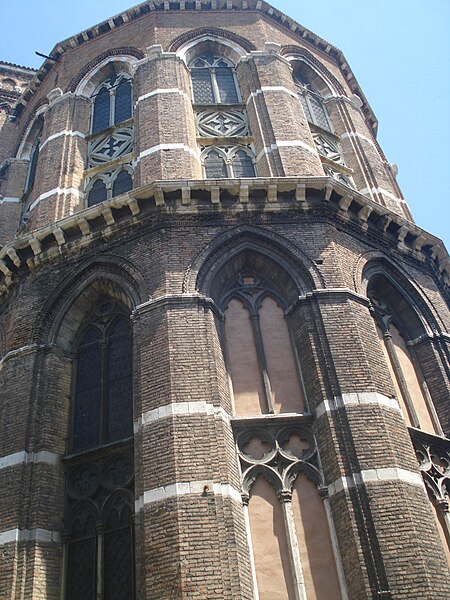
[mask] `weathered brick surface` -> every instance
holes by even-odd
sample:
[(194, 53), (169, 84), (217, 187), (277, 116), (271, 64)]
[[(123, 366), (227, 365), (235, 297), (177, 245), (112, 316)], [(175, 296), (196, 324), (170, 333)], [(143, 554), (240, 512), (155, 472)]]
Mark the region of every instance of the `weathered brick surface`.
[[(39, 106), (48, 103), (46, 95), (57, 87), (64, 93), (44, 111), (43, 145), (35, 184), (26, 201), (32, 202), (50, 190), (75, 188), (79, 195), (57, 192), (41, 200), (18, 235), (31, 235), (33, 244), (18, 247), (19, 259), (11, 253), (3, 258), (2, 277), (12, 272), (12, 281), (0, 304), (0, 459), (19, 453), (52, 452), (55, 464), (31, 460), (0, 468), (0, 532), (23, 530), (64, 531), (64, 459), (70, 427), (74, 341), (84, 319), (101, 298), (114, 298), (132, 313), (133, 352), (135, 487), (135, 546), (137, 598), (214, 598), (247, 599), (252, 597), (251, 570), (243, 507), (239, 500), (241, 480), (232, 427), (233, 405), (224, 341), (220, 277), (225, 282), (247, 268), (250, 254), (258, 256), (253, 265), (280, 285), (290, 304), (286, 314), (298, 356), (319, 455), (323, 486), (379, 469), (397, 469), (420, 474), (401, 412), (376, 401), (317, 412), (351, 394), (378, 394), (387, 401), (396, 395), (366, 295), (369, 275), (386, 272), (403, 290), (426, 325), (426, 335), (410, 342), (444, 430), (449, 434), (448, 297), (432, 259), (398, 244), (394, 230), (362, 225), (319, 188), (308, 189), (308, 204), (281, 190), (269, 205), (265, 190), (252, 190), (249, 204), (240, 204), (238, 184), (223, 193), (219, 204), (212, 204), (209, 192), (196, 188), (183, 204), (180, 199), (187, 180), (202, 178), (189, 73), (181, 57), (168, 52), (178, 36), (198, 28), (222, 29), (258, 50), (239, 62), (236, 71), (246, 109), (260, 177), (323, 177), (323, 170), (309, 128), (297, 99), (289, 65), (281, 55), (268, 53), (264, 41), (289, 46), (288, 56), (307, 50), (348, 97), (331, 99), (326, 104), (358, 189), (382, 188), (373, 199), (407, 218), (399, 191), (363, 113), (352, 102), (347, 78), (333, 56), (256, 10), (176, 10), (152, 12), (69, 50), (43, 80), (16, 122), (2, 127), (0, 157), (13, 158), (0, 181), (2, 196), (22, 197), (29, 161), (14, 155)], [(359, 485), (331, 494), (329, 499), (350, 600), (374, 597), (388, 587), (393, 598), (447, 598), (450, 594), (443, 555), (426, 495), (421, 487), (394, 480)], [(113, 49), (135, 61), (134, 94), (135, 161), (134, 197), (141, 212), (113, 208), (108, 222), (99, 214), (84, 231), (52, 242), (52, 233), (39, 231), (84, 210), (87, 142), (90, 130), (90, 100), (74, 93), (78, 81)], [(0, 598), (60, 598), (62, 542), (24, 541), (4, 543), (0, 571)], [(0, 243), (13, 239), (19, 223), (19, 203), (1, 203), (0, 208)], [(148, 195), (149, 185), (156, 180), (178, 180), (162, 200)], [(166, 491), (190, 482), (207, 482), (202, 490), (179, 495)], [(163, 53), (155, 49), (149, 60), (146, 48), (160, 43)], [(172, 404), (181, 414), (163, 413)], [(88, 136), (59, 135), (66, 130)], [(277, 141), (302, 143), (276, 146)]]

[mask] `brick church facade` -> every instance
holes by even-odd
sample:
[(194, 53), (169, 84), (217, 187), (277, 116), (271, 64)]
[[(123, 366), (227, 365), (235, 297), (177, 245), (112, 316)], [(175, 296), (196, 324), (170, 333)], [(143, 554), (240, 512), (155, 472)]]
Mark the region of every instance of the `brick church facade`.
[(41, 600), (224, 599), (294, 600), (449, 599), (450, 371), (449, 257), (441, 241), (415, 223), (377, 139), (377, 120), (341, 51), (266, 3), (256, 0), (155, 2), (145, 2), (57, 45), (38, 71), (0, 62), (0, 598)]

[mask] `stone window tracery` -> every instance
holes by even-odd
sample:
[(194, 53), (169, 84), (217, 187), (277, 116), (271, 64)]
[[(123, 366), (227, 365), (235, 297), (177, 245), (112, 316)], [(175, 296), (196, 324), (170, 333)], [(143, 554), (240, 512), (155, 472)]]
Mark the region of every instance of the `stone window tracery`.
[(134, 499), (133, 489), (134, 475), (133, 453), (132, 378), (131, 358), (132, 344), (129, 317), (116, 302), (104, 299), (97, 307), (85, 325), (75, 344), (74, 387), (69, 447), (69, 453), (64, 459), (66, 482), (66, 501), (64, 567), (66, 600), (75, 600), (81, 597), (86, 600), (131, 600), (134, 596), (133, 517)]
[(130, 164), (127, 164), (95, 176), (90, 181), (87, 190), (87, 206), (91, 206), (112, 198), (128, 191), (132, 190), (132, 168)]

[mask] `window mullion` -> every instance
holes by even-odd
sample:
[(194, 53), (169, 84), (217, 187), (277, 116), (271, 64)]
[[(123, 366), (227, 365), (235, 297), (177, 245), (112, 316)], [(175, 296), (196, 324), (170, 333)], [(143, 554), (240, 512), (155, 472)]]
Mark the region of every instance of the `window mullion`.
[(103, 600), (104, 594), (103, 569), (104, 542), (104, 528), (103, 523), (98, 525), (96, 529), (97, 539), (96, 571), (96, 600)]
[(109, 108), (110, 108), (109, 122), (109, 126), (111, 126), (115, 125), (115, 89), (117, 88), (112, 88), (109, 93), (110, 93), (110, 104)]
[(263, 340), (259, 320), (259, 314), (254, 312), (251, 316), (251, 322), (255, 340), (255, 344), (261, 373), (263, 378), (264, 389), (268, 413), (274, 414), (273, 397), (265, 356)]
[(307, 600), (306, 590), (298, 543), (292, 506), (292, 492), (280, 492), (279, 499), (282, 507), (289, 557), (291, 565), (291, 570), (294, 587), (294, 591), (296, 600)]
[(102, 362), (101, 367), (101, 390), (100, 425), (100, 444), (106, 443), (107, 434), (108, 412), (108, 370), (109, 364), (108, 345), (108, 341), (105, 337), (101, 342), (101, 350), (102, 354), (101, 358)]
[(419, 428), (420, 426), (418, 417), (414, 407), (413, 401), (409, 392), (408, 386), (403, 373), (392, 338), (392, 336), (388, 329), (383, 331), (383, 336), (388, 354), (402, 395), (414, 427)]
[(216, 69), (212, 68), (208, 70), (210, 73), (213, 92), (214, 100), (216, 104), (217, 104), (221, 103), (220, 96), (220, 92), (216, 76)]

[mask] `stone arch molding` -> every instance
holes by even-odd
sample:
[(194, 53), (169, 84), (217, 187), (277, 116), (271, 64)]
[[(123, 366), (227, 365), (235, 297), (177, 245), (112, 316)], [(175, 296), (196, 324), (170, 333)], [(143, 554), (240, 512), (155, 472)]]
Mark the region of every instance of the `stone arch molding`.
[(176, 53), (178, 57), (188, 65), (192, 58), (200, 52), (204, 46), (211, 44), (215, 46), (220, 53), (231, 61), (235, 65), (250, 52), (256, 49), (251, 43), (237, 35), (222, 29), (210, 28), (202, 28), (194, 30), (175, 39), (171, 44), (169, 50)]
[(50, 296), (51, 300), (44, 306), (36, 321), (37, 324), (33, 332), (33, 341), (37, 343), (55, 344), (66, 350), (70, 350), (81, 322), (94, 304), (103, 297), (118, 301), (130, 310), (130, 314), (139, 305), (149, 300), (148, 289), (143, 277), (131, 263), (121, 258), (113, 256), (95, 258), (87, 262), (73, 274), (66, 278)]
[(212, 282), (223, 266), (243, 251), (251, 250), (266, 257), (283, 268), (295, 284), (299, 295), (316, 288), (324, 288), (323, 278), (312, 260), (300, 249), (284, 238), (262, 228), (251, 226), (238, 226), (221, 235), (201, 250), (192, 261), (186, 271), (183, 281), (183, 293), (201, 293), (209, 296)]
[(354, 288), (357, 293), (362, 295), (367, 296), (367, 290), (370, 279), (376, 275), (384, 275), (410, 305), (415, 312), (428, 333), (439, 333), (447, 330), (444, 323), (435, 309), (432, 301), (425, 290), (412, 281), (409, 275), (388, 257), (381, 252), (375, 251), (369, 251), (360, 255), (358, 260), (355, 265), (353, 272), (353, 278)]
[(332, 73), (318, 60), (310, 52), (303, 48), (292, 45), (282, 47), (279, 53), (282, 57), (289, 61), (291, 65), (297, 62), (305, 64), (310, 71), (314, 73), (315, 77), (314, 83), (321, 92), (324, 98), (339, 95), (345, 96), (347, 95), (342, 85)]
[(79, 96), (90, 98), (95, 89), (107, 78), (110, 69), (113, 65), (118, 72), (126, 73), (133, 77), (137, 62), (145, 56), (140, 50), (133, 48), (118, 48), (104, 53), (86, 65), (71, 82), (68, 90)]
[(232, 32), (218, 28), (199, 28), (190, 31), (179, 36), (172, 41), (169, 47), (169, 52), (174, 52), (187, 63), (188, 63), (193, 54), (197, 52), (197, 46), (207, 42), (211, 42), (217, 44), (220, 48), (225, 56), (231, 59), (234, 64), (249, 52), (257, 50), (251, 42)]

